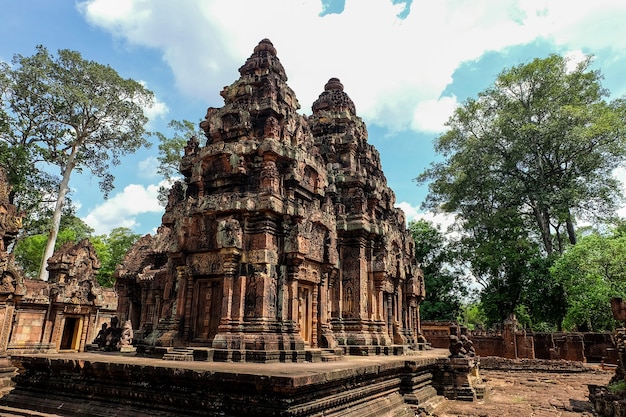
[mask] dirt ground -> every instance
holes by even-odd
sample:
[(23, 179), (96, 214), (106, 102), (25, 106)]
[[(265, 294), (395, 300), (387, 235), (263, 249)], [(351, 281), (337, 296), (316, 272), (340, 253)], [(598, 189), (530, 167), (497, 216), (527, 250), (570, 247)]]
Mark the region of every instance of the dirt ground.
[(603, 370), (599, 367), (595, 367), (588, 372), (576, 373), (559, 373), (516, 371), (490, 371), (482, 370), (481, 375), (486, 385), (486, 393), (484, 399), (472, 402), (451, 401), (447, 400), (438, 407), (433, 414), (439, 417), (507, 417), (556, 417), (593, 416), (592, 407), (588, 400), (588, 384), (606, 385), (614, 373), (614, 370)]

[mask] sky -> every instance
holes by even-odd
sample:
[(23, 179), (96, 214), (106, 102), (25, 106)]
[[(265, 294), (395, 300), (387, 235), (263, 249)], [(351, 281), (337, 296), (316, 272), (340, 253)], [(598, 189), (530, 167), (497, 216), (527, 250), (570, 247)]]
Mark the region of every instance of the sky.
[[(590, 54), (594, 56), (593, 67), (604, 74), (603, 86), (611, 92), (611, 99), (626, 95), (626, 24), (626, 0), (596, 0), (592, 2), (561, 0), (193, 0), (0, 0), (0, 60), (9, 62), (15, 54), (33, 56), (36, 45), (44, 45), (52, 54), (61, 49), (77, 50), (86, 59), (109, 65), (124, 77), (140, 81), (155, 94), (156, 103), (149, 111), (148, 130), (169, 133), (166, 124), (171, 120), (202, 121), (208, 107), (221, 107), (224, 103), (218, 92), (239, 78), (238, 71), (260, 40), (270, 38), (301, 106), (301, 113), (311, 115), (311, 107), (330, 77), (339, 78), (369, 130), (368, 141), (379, 150), (385, 176), (408, 220), (423, 218), (444, 223), (448, 220), (419, 209), (428, 192), (427, 184), (418, 186), (414, 179), (440, 157), (434, 152), (433, 142), (445, 129), (445, 123), (458, 105), (491, 85), (502, 70), (556, 53), (574, 57)], [(106, 201), (98, 189), (98, 179), (83, 173), (71, 176), (71, 197), (78, 208), (77, 214), (100, 234), (106, 234), (116, 227), (127, 227), (140, 234), (153, 233), (160, 224), (164, 208), (157, 203), (157, 193), (161, 179), (156, 173), (157, 141), (153, 138), (154, 146), (123, 158), (121, 166), (111, 167), (116, 186)], [(626, 179), (626, 169), (618, 169), (615, 175)]]

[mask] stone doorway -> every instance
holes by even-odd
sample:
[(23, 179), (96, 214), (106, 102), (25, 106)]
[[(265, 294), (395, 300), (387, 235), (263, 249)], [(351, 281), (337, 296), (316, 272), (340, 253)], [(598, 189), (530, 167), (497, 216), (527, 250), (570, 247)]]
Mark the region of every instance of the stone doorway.
[(312, 301), (313, 287), (309, 285), (299, 285), (298, 290), (298, 324), (300, 329), (300, 333), (306, 345), (311, 345), (313, 319), (312, 308)]
[(78, 351), (80, 347), (80, 337), (82, 329), (82, 321), (81, 317), (73, 316), (69, 316), (65, 318), (63, 331), (59, 348), (59, 350), (74, 350)]
[(193, 339), (196, 341), (211, 341), (217, 333), (221, 318), (221, 310), (223, 294), (222, 287), (222, 281), (219, 279), (200, 279), (196, 281), (194, 291), (195, 301), (193, 307), (192, 315), (193, 321)]

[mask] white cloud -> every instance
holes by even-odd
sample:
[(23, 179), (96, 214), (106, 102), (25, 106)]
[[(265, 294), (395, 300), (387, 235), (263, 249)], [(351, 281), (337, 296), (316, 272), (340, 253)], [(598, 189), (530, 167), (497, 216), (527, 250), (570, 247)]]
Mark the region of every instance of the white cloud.
[[(149, 125), (157, 119), (162, 118), (170, 111), (167, 106), (164, 102), (160, 101), (156, 95), (154, 95), (152, 103), (149, 105), (145, 105), (145, 103), (141, 103), (144, 113), (149, 120)], [(139, 82), (144, 88), (149, 89), (148, 84), (144, 81), (140, 80)]]
[[(387, 1), (347, 0), (343, 13), (319, 16), (323, 6), (319, 0), (270, 0), (266, 1), (230, 0), (192, 0), (181, 2), (166, 0), (86, 0), (78, 5), (88, 21), (133, 44), (160, 49), (166, 63), (172, 68), (178, 87), (188, 95), (214, 101), (213, 105), (222, 104), (217, 92), (238, 78), (237, 70), (251, 53), (258, 41), (267, 37), (273, 42), (304, 112), (309, 114), (311, 104), (323, 90), (324, 83), (331, 77), (340, 77), (362, 117), (370, 124), (376, 124), (396, 130), (408, 129), (432, 131), (440, 124), (440, 112), (430, 121), (433, 109), (443, 109), (452, 104), (449, 98), (439, 99), (457, 67), (463, 62), (479, 58), (487, 51), (494, 51), (540, 39), (552, 40), (558, 46), (569, 50), (607, 48), (626, 50), (626, 25), (622, 24), (626, 9), (626, 3), (621, 0), (600, 0), (585, 3), (560, 0), (505, 0), (413, 2), (410, 13), (404, 20), (396, 17), (404, 6)], [(267, 24), (278, 19), (281, 24)], [(305, 33), (312, 36), (296, 36)]]
[(450, 239), (457, 239), (461, 235), (456, 231), (451, 228), (456, 222), (456, 217), (452, 214), (440, 212), (441, 213), (435, 213), (431, 211), (421, 212), (417, 206), (413, 206), (407, 202), (401, 202), (396, 204), (396, 207), (400, 208), (404, 211), (407, 223), (411, 221), (425, 220), (438, 227), (442, 234), (446, 236)]
[(154, 101), (151, 106), (144, 108), (144, 113), (148, 118), (151, 123), (158, 118), (163, 118), (170, 111), (165, 103), (160, 101), (155, 97)]
[(149, 213), (158, 213), (163, 211), (163, 207), (159, 205), (157, 198), (158, 194), (159, 184), (145, 186), (137, 184), (130, 184), (121, 191), (90, 211), (82, 220), (94, 228), (96, 234), (107, 234), (113, 229), (117, 227), (123, 227), (134, 228), (139, 225), (137, 218), (139, 215)]
[(157, 157), (151, 156), (143, 160), (138, 163), (139, 176), (143, 178), (153, 178), (158, 177), (157, 171), (159, 163)]
[(414, 220), (418, 220), (422, 219), (427, 221), (438, 227), (441, 232), (445, 235), (451, 236), (453, 235), (458, 237), (458, 233), (455, 232), (451, 232), (451, 227), (455, 224), (456, 220), (454, 214), (442, 213), (429, 212), (419, 213), (415, 216)]
[(414, 206), (407, 202), (401, 202), (394, 205), (397, 207), (403, 210), (405, 214), (405, 218), (407, 222), (407, 223), (413, 220), (417, 220), (417, 216), (419, 215), (419, 211), (418, 207)]
[(415, 109), (411, 126), (414, 130), (419, 131), (437, 133), (443, 132), (446, 128), (444, 125), (448, 120), (458, 105), (458, 103), (455, 96), (442, 97), (437, 100), (426, 100), (418, 103)]

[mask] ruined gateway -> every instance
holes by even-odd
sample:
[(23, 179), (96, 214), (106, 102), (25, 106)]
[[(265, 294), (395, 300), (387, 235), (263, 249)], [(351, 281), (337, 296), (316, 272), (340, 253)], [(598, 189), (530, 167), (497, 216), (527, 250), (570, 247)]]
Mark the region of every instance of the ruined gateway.
[(331, 77), (312, 107), (312, 116), (298, 114), (299, 105), (272, 43), (264, 38), (239, 70), (241, 77), (221, 92), (225, 105), (220, 108), (209, 108), (201, 126), (206, 136), (206, 145), (193, 136), (188, 142), (179, 168), (185, 179), (173, 186), (158, 234), (145, 236), (134, 246), (116, 272), (119, 320), (133, 322), (136, 343), (148, 352), (158, 347), (209, 347), (214, 360), (251, 361), (258, 362), (319, 360), (322, 350), (351, 354), (399, 354), (420, 347), (424, 340), (420, 333), (419, 305), (425, 294), (423, 275), (414, 257), (414, 244), (406, 228), (404, 213), (394, 206), (395, 197), (385, 180), (377, 150), (367, 142), (367, 129), (339, 80)]

